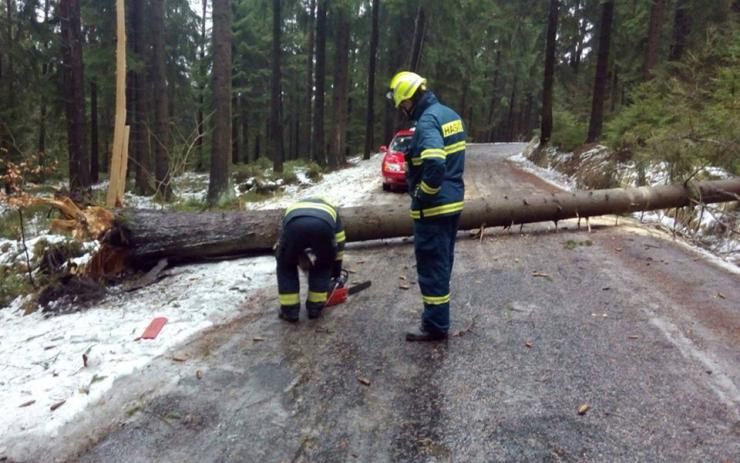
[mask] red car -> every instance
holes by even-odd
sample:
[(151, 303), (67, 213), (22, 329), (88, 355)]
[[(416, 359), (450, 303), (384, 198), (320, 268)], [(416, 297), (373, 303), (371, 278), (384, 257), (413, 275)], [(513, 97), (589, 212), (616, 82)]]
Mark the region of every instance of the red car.
[(404, 152), (411, 142), (414, 131), (413, 127), (412, 129), (398, 131), (392, 140), (388, 148), (384, 145), (380, 147), (380, 151), (385, 153), (381, 168), (381, 172), (383, 179), (383, 191), (390, 191), (394, 189), (404, 190), (407, 188), (406, 179), (406, 167), (405, 163)]

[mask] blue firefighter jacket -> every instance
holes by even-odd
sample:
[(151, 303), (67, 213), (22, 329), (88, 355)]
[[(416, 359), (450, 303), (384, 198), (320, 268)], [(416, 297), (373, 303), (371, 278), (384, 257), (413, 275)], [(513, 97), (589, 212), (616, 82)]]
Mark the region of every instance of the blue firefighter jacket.
[(437, 98), (431, 91), (427, 91), (417, 103), (413, 110), (412, 119), (417, 121), (415, 132), (409, 149), (406, 153), (408, 191), (412, 197), (411, 210), (411, 217), (416, 220), (421, 220), (450, 215), (459, 214), (463, 210), (464, 188), (463, 174), (464, 168), (466, 135), (463, 123), (459, 115), (448, 107), (440, 103)]

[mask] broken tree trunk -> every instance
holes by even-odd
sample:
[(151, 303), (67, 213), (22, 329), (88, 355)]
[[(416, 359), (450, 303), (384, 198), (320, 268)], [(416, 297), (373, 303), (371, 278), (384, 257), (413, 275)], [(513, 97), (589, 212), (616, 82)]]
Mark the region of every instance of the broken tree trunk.
[[(230, 212), (182, 213), (145, 210), (120, 210), (117, 215), (116, 225), (106, 233), (101, 253), (126, 251), (127, 266), (148, 267), (165, 257), (172, 263), (247, 255), (270, 252), (278, 239), (282, 210)], [(467, 200), (459, 229), (478, 229), (483, 225), (489, 227), (588, 217), (672, 208), (707, 203), (740, 200), (740, 178), (726, 180), (702, 182), (684, 185), (586, 191), (516, 198), (505, 196)], [(364, 206), (342, 208), (341, 212), (348, 241), (360, 241), (412, 235), (412, 224), (407, 206)]]

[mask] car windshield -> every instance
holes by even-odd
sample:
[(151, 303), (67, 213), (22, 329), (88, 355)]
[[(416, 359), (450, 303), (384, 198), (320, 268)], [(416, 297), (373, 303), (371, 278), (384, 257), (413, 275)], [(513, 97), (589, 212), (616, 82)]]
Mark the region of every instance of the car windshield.
[(412, 138), (411, 136), (396, 136), (392, 141), (390, 147), (391, 150), (396, 151), (405, 152), (409, 146)]

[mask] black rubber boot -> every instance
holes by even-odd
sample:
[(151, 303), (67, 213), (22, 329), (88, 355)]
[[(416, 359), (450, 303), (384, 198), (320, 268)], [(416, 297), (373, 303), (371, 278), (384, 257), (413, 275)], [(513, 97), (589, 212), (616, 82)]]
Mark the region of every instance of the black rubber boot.
[(309, 320), (310, 319), (315, 319), (320, 317), (322, 313), (325, 303), (317, 303), (307, 302), (306, 307)]
[(278, 315), (280, 319), (287, 321), (291, 323), (295, 323), (299, 321), (299, 315), (300, 305), (294, 306), (282, 306), (280, 310)]
[(446, 340), (448, 337), (448, 333), (434, 333), (426, 331), (422, 328), (418, 328), (417, 330), (411, 331), (406, 333), (406, 341), (411, 342), (433, 342)]

